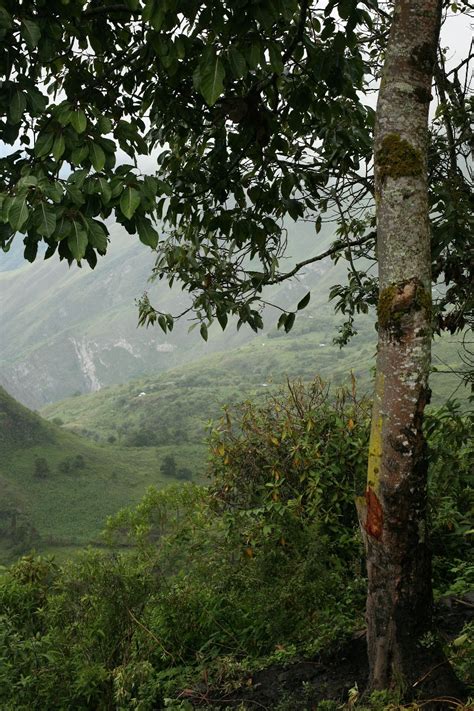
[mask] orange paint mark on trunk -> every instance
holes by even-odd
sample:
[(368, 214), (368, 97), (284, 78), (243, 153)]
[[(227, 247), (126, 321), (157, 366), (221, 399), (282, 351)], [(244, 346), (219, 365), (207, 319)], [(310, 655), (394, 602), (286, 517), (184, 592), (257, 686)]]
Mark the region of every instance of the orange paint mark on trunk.
[(367, 508), (367, 512), (366, 521), (364, 527), (368, 534), (374, 538), (379, 539), (382, 537), (383, 527), (383, 511), (379, 500), (376, 494), (372, 488), (368, 487), (365, 493), (365, 497)]

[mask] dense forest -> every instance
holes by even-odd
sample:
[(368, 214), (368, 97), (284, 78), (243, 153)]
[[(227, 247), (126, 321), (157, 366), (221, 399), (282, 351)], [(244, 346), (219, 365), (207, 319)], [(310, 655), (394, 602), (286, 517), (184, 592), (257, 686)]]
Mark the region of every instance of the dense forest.
[(0, 559), (0, 704), (6, 711), (86, 709), (327, 709), (471, 709), (473, 702), (474, 601), (472, 445), (473, 195), (469, 27), (474, 15), (471, 3), (440, 0), (224, 0), (124, 0), (0, 0), (0, 241), (4, 255), (0, 276), (4, 314), (0, 400)]

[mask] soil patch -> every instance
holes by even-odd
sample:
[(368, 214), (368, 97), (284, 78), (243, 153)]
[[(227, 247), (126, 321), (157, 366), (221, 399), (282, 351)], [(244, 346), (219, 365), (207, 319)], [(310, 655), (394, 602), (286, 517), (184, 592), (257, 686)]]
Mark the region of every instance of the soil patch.
[[(349, 690), (356, 686), (362, 694), (367, 685), (368, 677), (368, 663), (366, 646), (365, 631), (361, 631), (344, 643), (313, 659), (297, 661), (291, 664), (281, 665), (275, 664), (249, 675), (243, 681), (242, 686), (228, 694), (219, 694), (218, 690), (196, 690), (196, 696), (187, 696), (195, 707), (207, 706), (216, 709), (246, 708), (250, 711), (258, 710), (269, 711), (313, 711), (321, 700), (332, 700), (342, 704), (348, 701)], [(446, 597), (439, 602), (436, 609), (436, 616), (438, 628), (442, 636), (448, 641), (454, 639), (466, 623), (474, 619), (474, 595), (469, 595), (462, 598)], [(442, 702), (435, 707), (440, 710), (455, 708), (452, 704)]]

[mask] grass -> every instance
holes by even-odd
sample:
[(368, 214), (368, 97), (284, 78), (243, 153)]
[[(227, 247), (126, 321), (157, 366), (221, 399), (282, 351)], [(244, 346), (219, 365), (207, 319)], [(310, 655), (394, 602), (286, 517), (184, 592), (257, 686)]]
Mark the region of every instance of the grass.
[[(164, 476), (160, 469), (165, 457), (171, 455), (175, 457), (177, 468), (188, 467), (196, 480), (203, 480), (203, 471), (193, 465), (204, 460), (204, 445), (194, 444), (180, 446), (179, 451), (172, 445), (148, 448), (105, 446), (89, 441), (44, 420), (17, 403), (0, 388), (0, 415), (2, 423), (2, 433), (0, 437), (0, 482), (3, 492), (0, 520), (0, 562), (5, 562), (33, 546), (39, 552), (57, 552), (61, 555), (72, 549), (100, 542), (100, 533), (107, 517), (125, 506), (139, 502), (150, 485), (161, 487), (177, 480), (173, 477)], [(37, 475), (37, 460), (46, 461), (46, 473), (42, 478)]]
[[(309, 381), (317, 374), (335, 385), (348, 382), (352, 371), (356, 377), (360, 391), (370, 391), (375, 351), (375, 330), (369, 318), (364, 320), (359, 334), (342, 351), (331, 344), (335, 319), (328, 305), (317, 314), (310, 309), (303, 313), (289, 336), (274, 330), (226, 353), (214, 354), (182, 366), (121, 385), (108, 387), (89, 395), (73, 397), (47, 407), (42, 411), (45, 417), (61, 424), (48, 423), (4, 395), (0, 400), (14, 425), (10, 431), (3, 426), (0, 442), (0, 479), (5, 492), (5, 511), (0, 526), (9, 528), (13, 509), (19, 510), (21, 520), (30, 530), (22, 546), (34, 544), (39, 551), (54, 549), (59, 551), (95, 543), (107, 516), (121, 508), (138, 502), (148, 486), (170, 484), (174, 478), (163, 476), (160, 468), (166, 456), (174, 456), (178, 469), (187, 468), (195, 480), (203, 480), (206, 468), (206, 447), (204, 443), (210, 420), (218, 420), (224, 407), (246, 399), (258, 401), (281, 388), (288, 378)], [(443, 370), (456, 369), (456, 343), (444, 338), (435, 343), (435, 361)], [(454, 391), (458, 383), (456, 376), (437, 373), (432, 379), (435, 403), (440, 403)], [(49, 474), (41, 479), (35, 476), (35, 461), (39, 458), (46, 460)], [(64, 473), (64, 462), (82, 456), (83, 466)], [(11, 541), (0, 540), (0, 559), (10, 555)]]

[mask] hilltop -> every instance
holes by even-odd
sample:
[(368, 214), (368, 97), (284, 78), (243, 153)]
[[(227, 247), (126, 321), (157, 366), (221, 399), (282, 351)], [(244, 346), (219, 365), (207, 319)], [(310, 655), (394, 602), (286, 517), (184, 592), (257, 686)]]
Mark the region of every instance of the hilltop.
[[(0, 382), (18, 400), (29, 407), (36, 408), (74, 394), (92, 392), (110, 384), (125, 382), (149, 372), (160, 372), (179, 363), (223, 347), (223, 339), (216, 338), (208, 345), (196, 334), (187, 335), (189, 323), (180, 323), (171, 336), (163, 334), (160, 329), (137, 328), (138, 311), (136, 301), (147, 287), (162, 309), (173, 312), (182, 310), (187, 301), (180, 289), (170, 290), (166, 284), (148, 285), (148, 281), (154, 262), (153, 252), (132, 238), (118, 226), (112, 226), (109, 252), (93, 271), (85, 264), (82, 269), (57, 260), (39, 260), (32, 264), (24, 262), (19, 244), (15, 254), (2, 255), (0, 261), (0, 297), (2, 301), (0, 352)], [(244, 332), (225, 337), (225, 347), (245, 342), (252, 334)]]

